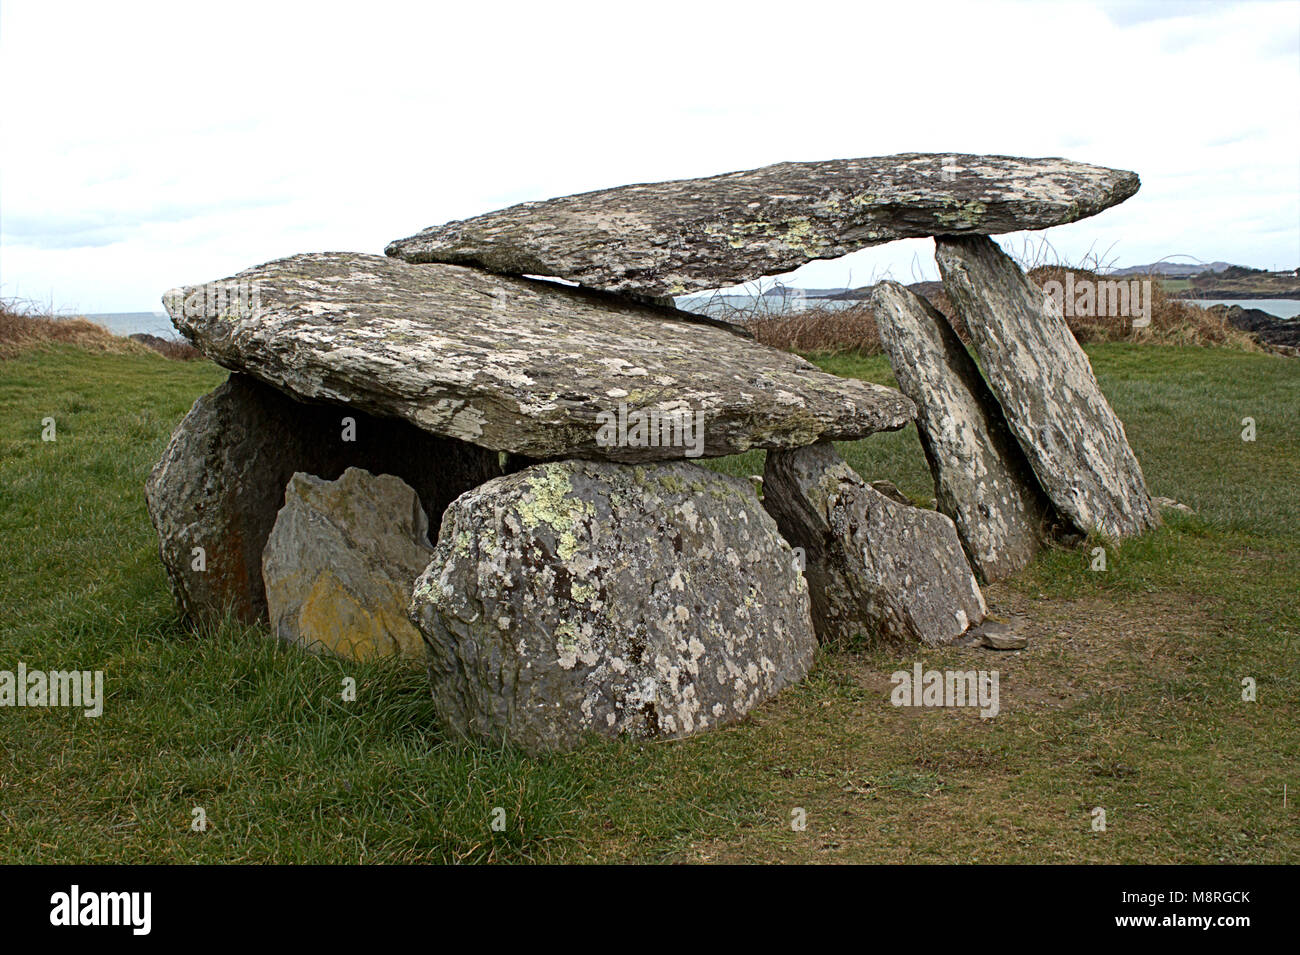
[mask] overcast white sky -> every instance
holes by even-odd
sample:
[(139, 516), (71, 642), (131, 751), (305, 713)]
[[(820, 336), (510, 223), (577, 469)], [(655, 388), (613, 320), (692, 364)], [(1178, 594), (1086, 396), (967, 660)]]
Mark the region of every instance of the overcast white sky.
[[(386, 242), (434, 224), (525, 201), (628, 183), (707, 175), (779, 162), (923, 151), (1057, 156), (1139, 171), (1144, 185), (1134, 199), (1099, 216), (1046, 232), (1051, 245), (1072, 262), (1094, 249), (1120, 265), (1144, 263), (1174, 253), (1277, 268), (1300, 266), (1300, 4), (1293, 2), (959, 3), (592, 3), (305, 3), (135, 4), (4, 0), (0, 8), (0, 296), (31, 298), (69, 312), (159, 311), (161, 292), (301, 251), (354, 250), (381, 253)], [(887, 274), (904, 281), (935, 275), (930, 240), (911, 240), (804, 267), (787, 280), (806, 287), (865, 284)]]

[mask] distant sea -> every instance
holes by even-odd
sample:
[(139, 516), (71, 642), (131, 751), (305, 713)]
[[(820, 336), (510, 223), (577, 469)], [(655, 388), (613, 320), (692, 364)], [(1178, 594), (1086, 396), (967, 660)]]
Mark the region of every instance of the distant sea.
[[(854, 300), (835, 300), (811, 297), (801, 302), (793, 297), (738, 295), (700, 295), (679, 297), (676, 301), (677, 307), (714, 317), (735, 319), (755, 314), (779, 314), (814, 306), (839, 310), (861, 303)], [(164, 312), (90, 314), (85, 317), (104, 326), (114, 333), (123, 336), (142, 332), (173, 340), (180, 337)], [(1278, 299), (1244, 299), (1240, 300), (1184, 300), (1203, 307), (1214, 305), (1238, 305), (1244, 308), (1256, 308), (1288, 320), (1300, 316), (1300, 300)]]
[(1286, 319), (1295, 318), (1300, 315), (1300, 300), (1280, 299), (1205, 300), (1201, 299), (1179, 299), (1184, 301), (1204, 307), (1216, 305), (1238, 305), (1244, 308), (1255, 308)]
[(116, 335), (125, 336), (137, 333), (145, 333), (168, 339), (179, 339), (180, 337), (166, 313), (139, 312), (129, 313), (110, 313), (88, 314), (83, 317), (105, 327)]

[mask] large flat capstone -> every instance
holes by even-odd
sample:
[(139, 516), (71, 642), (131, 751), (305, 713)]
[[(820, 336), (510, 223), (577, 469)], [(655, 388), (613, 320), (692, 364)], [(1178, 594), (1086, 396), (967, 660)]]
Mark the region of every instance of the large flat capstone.
[(506, 277), (457, 265), (413, 265), (390, 258), (347, 253), (297, 255), (253, 268), (222, 282), (171, 291), (163, 298), (176, 327), (209, 358), (305, 399), (330, 402), (409, 421), (422, 430), (535, 460), (574, 456), (630, 461), (728, 455), (750, 448), (796, 448), (822, 438), (851, 439), (904, 426), (914, 415), (913, 403), (893, 389), (823, 373), (809, 362), (681, 312), (551, 283)]
[(553, 276), (609, 291), (661, 296), (729, 286), (792, 270), (812, 260), (831, 258), (895, 239), (945, 234), (995, 234), (1054, 226), (1091, 216), (1134, 195), (1140, 183), (1136, 174), (1062, 159), (915, 153), (881, 157), (781, 164), (705, 178), (626, 186), (520, 205), (465, 220), (451, 222), (390, 243), (387, 254), (409, 261), (471, 264), (506, 274)]
[(1069, 329), (1060, 308), (987, 236), (936, 238), (936, 256), (946, 292), (965, 323), (990, 385), (1022, 450), (1050, 499), (1081, 531), (1096, 531), (1115, 540), (1136, 534), (1160, 523), (1140, 466), (1126, 438), (1125, 430), (1099, 387), (1087, 357)]
[(444, 727), (473, 738), (510, 742), (531, 751), (570, 748), (588, 734), (656, 738), (687, 736), (735, 720), (809, 671), (816, 643), (809, 614), (809, 594), (792, 552), (746, 482), (684, 462), (631, 465), (571, 460), (537, 465), (492, 481), (458, 498), (446, 512), (434, 557), (414, 588), (411, 612), (427, 643), (434, 706)]

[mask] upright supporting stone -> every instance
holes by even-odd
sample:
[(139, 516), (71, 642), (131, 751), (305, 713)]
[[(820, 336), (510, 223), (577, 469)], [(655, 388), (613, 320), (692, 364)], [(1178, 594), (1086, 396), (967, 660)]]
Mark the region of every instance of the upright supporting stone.
[(947, 293), (967, 325), (974, 346), (1011, 429), (1050, 500), (1079, 528), (1117, 539), (1136, 534), (1160, 523), (1138, 462), (1129, 445), (1123, 427), (1100, 390), (1087, 357), (1071, 333), (1058, 306), (987, 236), (936, 237), (938, 263)]
[(261, 558), (291, 477), (297, 470), (332, 480), (352, 465), (401, 477), (415, 489), (431, 519), (436, 521), (453, 498), (500, 473), (497, 454), (456, 440), (433, 437), (404, 422), (377, 418), (346, 407), (302, 404), (246, 376), (232, 375), (223, 385), (199, 399), (177, 429), (146, 485), (148, 508), (159, 537), (162, 560), (181, 611), (193, 623), (221, 618), (229, 609), (243, 623), (265, 622), (267, 613)]
[(375, 476), (359, 468), (348, 468), (337, 481), (328, 481), (300, 472), (293, 475), (263, 555), (263, 572), (272, 632), (286, 642), (356, 660), (395, 655), (424, 666), (424, 641), (407, 616), (412, 587), (432, 556), (427, 519), (413, 488), (392, 474)]
[(806, 584), (796, 567), (795, 556), (745, 481), (682, 462), (631, 465), (565, 459), (499, 478), (460, 497), (448, 508), (432, 561), (414, 586), (410, 611), (427, 644), (434, 707), (444, 727), (471, 738), (509, 742), (533, 752), (573, 747), (586, 735), (664, 738), (690, 735), (734, 720), (808, 673), (816, 648)]
[(1054, 518), (1053, 510), (976, 365), (944, 317), (926, 301), (896, 282), (881, 282), (870, 298), (880, 337), (902, 391), (917, 404), (919, 437), (935, 482), (938, 509), (952, 519), (973, 566), (985, 580), (997, 580), (1018, 571), (1036, 554)]
[(863, 638), (888, 643), (939, 645), (949, 643), (983, 620), (986, 610), (982, 594), (966, 559), (952, 521), (940, 513), (899, 503), (867, 484), (826, 442), (790, 451), (769, 451), (764, 479), (764, 504), (788, 542), (804, 550), (814, 626), (821, 641)]

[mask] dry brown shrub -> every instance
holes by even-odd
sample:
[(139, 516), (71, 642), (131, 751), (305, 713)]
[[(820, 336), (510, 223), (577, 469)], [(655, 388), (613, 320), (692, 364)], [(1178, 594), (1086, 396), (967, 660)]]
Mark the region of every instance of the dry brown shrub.
[(1133, 317), (1067, 315), (1067, 322), (1079, 343), (1119, 341), (1138, 343), (1211, 347), (1227, 347), (1248, 351), (1261, 351), (1260, 347), (1251, 335), (1232, 326), (1221, 311), (1210, 310), (1166, 294), (1157, 277), (1138, 275), (1111, 277), (1086, 269), (1054, 265), (1034, 268), (1027, 274), (1041, 287), (1054, 280), (1066, 286), (1066, 272), (1073, 273), (1075, 284), (1082, 280), (1138, 282), (1150, 280), (1151, 311), (1149, 327), (1133, 328)]
[(843, 309), (815, 308), (791, 314), (761, 313), (744, 324), (759, 342), (790, 351), (829, 353), (850, 351), (865, 354), (875, 354), (882, 351), (874, 316), (866, 302)]
[[(47, 315), (24, 303), (0, 301), (0, 360), (12, 358), (26, 351), (64, 344), (108, 354), (153, 354), (155, 349), (126, 337), (116, 335), (102, 326), (81, 317), (66, 318)], [(169, 358), (190, 361), (201, 354), (185, 342), (168, 342), (155, 350)]]
[(178, 340), (164, 340), (162, 344), (154, 345), (154, 349), (165, 357), (173, 360), (186, 361), (202, 359), (204, 354), (187, 342)]
[(134, 341), (143, 344), (167, 358), (175, 360), (189, 361), (203, 357), (201, 352), (186, 342), (145, 333), (138, 333), (128, 336)]
[[(1151, 278), (1151, 323), (1147, 328), (1133, 328), (1132, 317), (1107, 317), (1067, 316), (1069, 328), (1080, 343), (1125, 341), (1133, 343), (1224, 347), (1248, 351), (1262, 350), (1252, 336), (1227, 323), (1223, 310), (1210, 310), (1166, 295), (1157, 279)], [(853, 352), (868, 355), (880, 353), (881, 347), (875, 319), (866, 301), (839, 311), (824, 307), (791, 314), (776, 314), (766, 311), (752, 315), (744, 324), (762, 343), (791, 351), (826, 353)], [(963, 342), (970, 345), (968, 330), (939, 282), (922, 282), (909, 286), (945, 316)], [(1113, 280), (1088, 269), (1053, 265), (1035, 267), (1027, 273), (1040, 286), (1053, 279), (1065, 285), (1065, 272), (1073, 272), (1076, 284), (1081, 280), (1104, 281)], [(1148, 276), (1124, 276), (1122, 281), (1143, 280)]]

